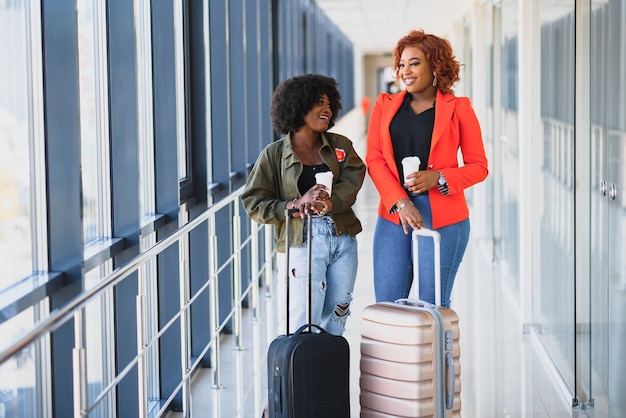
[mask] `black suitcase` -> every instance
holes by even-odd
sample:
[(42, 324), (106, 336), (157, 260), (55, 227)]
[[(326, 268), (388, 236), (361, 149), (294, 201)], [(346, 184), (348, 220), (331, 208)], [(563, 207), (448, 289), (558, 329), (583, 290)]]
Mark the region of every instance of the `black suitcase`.
[[(289, 276), (286, 283), (287, 301), (286, 335), (281, 335), (272, 341), (268, 350), (268, 417), (273, 418), (350, 418), (349, 361), (349, 344), (343, 336), (335, 336), (315, 325), (311, 325), (311, 282), (311, 216), (309, 213), (307, 227), (308, 267), (307, 271), (308, 291), (308, 324), (301, 327), (293, 334), (289, 334)], [(287, 268), (289, 261), (289, 225), (293, 211), (286, 210), (286, 256)]]

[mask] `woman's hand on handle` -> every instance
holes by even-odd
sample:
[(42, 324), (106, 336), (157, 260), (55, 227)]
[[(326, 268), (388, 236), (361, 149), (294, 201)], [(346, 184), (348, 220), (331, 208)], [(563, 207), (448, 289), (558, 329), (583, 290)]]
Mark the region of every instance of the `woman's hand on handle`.
[(325, 214), (328, 212), (332, 211), (332, 203), (330, 202), (328, 193), (324, 185), (316, 184), (303, 195), (303, 196), (292, 203), (294, 208), (298, 209), (298, 211), (292, 215), (295, 217), (299, 216), (304, 219), (311, 210), (316, 214)]
[[(421, 214), (418, 209), (414, 206), (409, 198), (402, 199), (398, 202), (399, 208), (398, 214), (399, 214), (401, 224), (403, 228), (405, 234), (410, 233), (409, 229), (414, 230), (421, 229), (425, 227)], [(404, 205), (401, 209), (402, 203)]]

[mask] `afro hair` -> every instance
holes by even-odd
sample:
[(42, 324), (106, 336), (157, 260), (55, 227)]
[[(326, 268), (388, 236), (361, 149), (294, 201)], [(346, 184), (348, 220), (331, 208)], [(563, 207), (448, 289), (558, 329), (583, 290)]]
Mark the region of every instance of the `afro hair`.
[(341, 96), (337, 88), (337, 83), (335, 79), (318, 74), (307, 74), (290, 78), (280, 83), (273, 93), (270, 113), (273, 127), (276, 132), (281, 135), (294, 132), (305, 125), (304, 117), (314, 106), (325, 93), (329, 97), (332, 114), (329, 124), (329, 128), (333, 127), (341, 106)]

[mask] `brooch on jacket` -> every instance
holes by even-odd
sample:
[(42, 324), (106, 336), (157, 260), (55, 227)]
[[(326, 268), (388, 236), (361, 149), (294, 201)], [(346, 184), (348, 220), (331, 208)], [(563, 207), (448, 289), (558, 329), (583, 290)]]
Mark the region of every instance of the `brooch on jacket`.
[(346, 156), (346, 153), (344, 149), (339, 148), (335, 148), (336, 157), (338, 162), (340, 163), (344, 161)]

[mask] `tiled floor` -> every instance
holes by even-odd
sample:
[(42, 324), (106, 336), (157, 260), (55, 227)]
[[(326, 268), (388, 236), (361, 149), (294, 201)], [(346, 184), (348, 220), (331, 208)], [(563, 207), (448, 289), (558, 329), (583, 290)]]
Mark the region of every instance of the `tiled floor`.
[[(552, 383), (543, 364), (530, 341), (531, 336), (522, 332), (522, 326), (517, 317), (514, 302), (492, 264), (487, 243), (473, 234), (456, 281), (452, 297), (452, 308), (456, 310), (460, 318), (461, 338), (461, 356), (462, 416), (470, 418), (570, 417), (575, 415), (568, 403)], [(244, 350), (235, 350), (231, 336), (224, 337), (221, 353), (223, 364), (219, 374), (221, 389), (214, 389), (215, 374), (212, 369), (203, 369), (197, 372), (192, 383), (192, 417), (239, 418), (260, 417), (266, 401), (266, 352), (268, 344), (278, 334), (284, 332), (284, 326), (276, 320), (276, 298), (262, 296), (260, 304), (260, 320), (254, 322), (248, 309), (245, 313)], [(351, 350), (351, 401), (352, 417), (359, 417), (359, 370), (360, 316), (364, 307), (374, 302), (371, 247), (376, 216), (377, 192), (368, 177), (357, 199), (356, 211), (364, 226), (364, 231), (359, 236), (359, 269), (352, 311), (344, 336), (348, 339)], [(170, 413), (167, 418), (178, 418), (182, 414)]]

